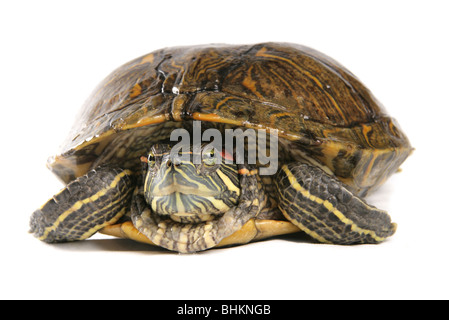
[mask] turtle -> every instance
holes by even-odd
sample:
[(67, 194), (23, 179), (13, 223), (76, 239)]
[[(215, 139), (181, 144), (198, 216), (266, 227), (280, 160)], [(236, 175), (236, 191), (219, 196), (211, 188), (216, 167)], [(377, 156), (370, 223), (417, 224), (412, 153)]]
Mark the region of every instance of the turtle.
[[(39, 239), (49, 243), (84, 240), (98, 232), (151, 244), (182, 253), (193, 253), (216, 247), (238, 245), (279, 235), (297, 232), (306, 233), (312, 242), (344, 245), (382, 242), (394, 234), (397, 227), (387, 212), (367, 203), (365, 197), (384, 183), (414, 150), (395, 119), (389, 116), (383, 106), (357, 77), (335, 60), (316, 50), (299, 44), (269, 42), (245, 45), (216, 44), (172, 47), (157, 50), (126, 63), (114, 71), (101, 82), (84, 104), (68, 136), (57, 155), (48, 159), (47, 167), (65, 183), (65, 187), (31, 215), (30, 232)], [(249, 161), (250, 155), (260, 151), (262, 141), (269, 141), (271, 159), (277, 164), (269, 174), (268, 165), (260, 159)], [(236, 145), (229, 148), (220, 147), (224, 137), (204, 138), (212, 129), (215, 134), (232, 133), (231, 139)], [(175, 131), (190, 134), (183, 144), (172, 136)], [(238, 152), (236, 144), (244, 141), (244, 150)]]

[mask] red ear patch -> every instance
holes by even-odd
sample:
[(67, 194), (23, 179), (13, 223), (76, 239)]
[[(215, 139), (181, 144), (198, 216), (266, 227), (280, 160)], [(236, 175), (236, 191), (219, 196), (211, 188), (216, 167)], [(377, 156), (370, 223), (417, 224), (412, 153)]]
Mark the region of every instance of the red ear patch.
[(223, 149), (220, 154), (223, 160), (224, 159), (229, 161), (233, 161), (233, 157), (232, 154), (228, 153), (225, 149)]
[(141, 156), (140, 159), (140, 161), (144, 163), (148, 163), (148, 158), (147, 157)]

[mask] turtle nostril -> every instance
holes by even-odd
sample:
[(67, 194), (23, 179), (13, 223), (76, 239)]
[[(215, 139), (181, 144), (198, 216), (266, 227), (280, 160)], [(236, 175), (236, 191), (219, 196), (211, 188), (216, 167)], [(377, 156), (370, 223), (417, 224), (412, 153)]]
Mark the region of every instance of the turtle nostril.
[(169, 160), (167, 160), (166, 165), (168, 167), (173, 167), (171, 166), (178, 167), (181, 165), (181, 164), (182, 163), (176, 160), (175, 161)]

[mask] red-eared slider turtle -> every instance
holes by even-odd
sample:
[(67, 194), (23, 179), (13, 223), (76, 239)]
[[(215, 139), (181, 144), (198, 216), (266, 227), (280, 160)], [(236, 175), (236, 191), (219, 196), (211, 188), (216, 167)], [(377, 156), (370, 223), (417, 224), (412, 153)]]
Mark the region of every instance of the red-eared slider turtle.
[[(334, 60), (312, 49), (299, 45), (283, 43), (263, 43), (254, 45), (217, 45), (165, 48), (136, 59), (115, 70), (99, 85), (85, 104), (67, 140), (58, 155), (49, 159), (48, 167), (68, 185), (32, 215), (30, 224), (32, 233), (41, 240), (51, 242), (82, 240), (99, 231), (105, 233), (150, 243), (181, 252), (195, 252), (221, 245), (238, 244), (271, 236), (302, 230), (320, 242), (340, 244), (377, 243), (392, 235), (396, 228), (387, 213), (366, 203), (362, 198), (383, 183), (409, 155), (412, 149), (407, 138), (371, 93), (355, 76)], [(259, 139), (263, 128), (278, 147), (271, 155), (278, 162), (274, 174), (261, 175), (265, 163), (247, 161), (257, 143), (248, 143), (242, 161), (238, 163), (235, 149), (227, 150), (189, 141), (190, 147), (174, 149), (175, 143), (168, 139), (176, 128), (194, 134), (198, 123), (201, 127), (200, 136), (210, 129), (223, 133), (239, 128), (245, 135), (236, 137), (240, 142), (245, 136), (246, 130), (253, 129)]]

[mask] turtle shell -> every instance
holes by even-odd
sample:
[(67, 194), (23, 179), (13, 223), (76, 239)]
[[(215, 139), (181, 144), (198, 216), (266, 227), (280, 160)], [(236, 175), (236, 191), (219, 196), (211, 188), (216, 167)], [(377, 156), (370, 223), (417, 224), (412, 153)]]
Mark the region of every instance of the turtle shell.
[(303, 158), (334, 174), (360, 195), (364, 195), (381, 184), (386, 178), (396, 171), (412, 150), (407, 138), (368, 89), (350, 72), (334, 60), (310, 48), (290, 43), (263, 43), (254, 45), (216, 45), (164, 48), (131, 61), (115, 70), (99, 84), (84, 105), (69, 135), (58, 155), (49, 159), (48, 167), (66, 183), (97, 166), (109, 163), (133, 169), (138, 165), (139, 159), (154, 142), (169, 137), (172, 130), (177, 127), (183, 127), (197, 119), (212, 125), (225, 124), (234, 127), (276, 129), (283, 149), (288, 151), (289, 158)]

